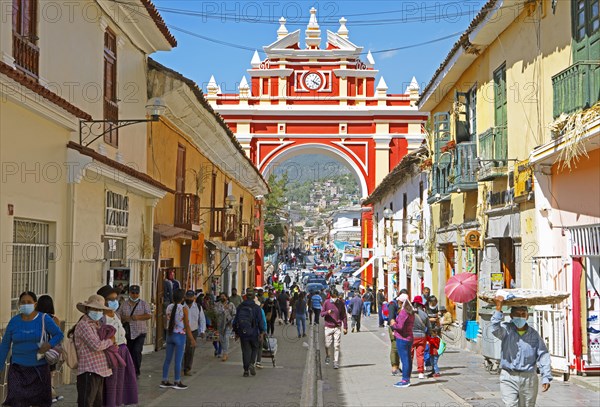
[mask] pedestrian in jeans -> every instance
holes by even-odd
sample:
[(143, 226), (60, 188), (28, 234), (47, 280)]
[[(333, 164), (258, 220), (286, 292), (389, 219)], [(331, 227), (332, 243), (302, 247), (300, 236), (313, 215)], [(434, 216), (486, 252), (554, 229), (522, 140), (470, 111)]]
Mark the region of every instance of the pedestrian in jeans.
[(371, 288), (367, 288), (367, 292), (364, 294), (362, 299), (363, 303), (363, 314), (366, 318), (371, 316), (371, 304), (373, 300), (373, 294)]
[[(390, 353), (391, 372), (392, 376), (397, 376), (400, 372), (400, 361), (396, 344), (396, 339), (394, 335), (394, 331), (392, 328), (392, 323), (396, 318), (398, 314), (399, 310), (399, 296), (395, 300), (393, 299), (388, 302), (388, 332), (391, 344)], [(408, 295), (408, 291), (405, 289), (401, 289), (398, 295), (404, 294)]]
[[(185, 306), (188, 310), (190, 328), (193, 338), (198, 338), (199, 335), (203, 335), (206, 330), (206, 321), (204, 313), (202, 309), (198, 307), (197, 303), (195, 301), (195, 294), (193, 290), (188, 290), (185, 295)], [(195, 346), (191, 346), (190, 338), (186, 338), (186, 346), (184, 354), (183, 369), (185, 376), (191, 376), (191, 372), (195, 350)]]
[(147, 333), (147, 320), (152, 319), (152, 312), (148, 303), (140, 299), (140, 285), (131, 285), (129, 288), (129, 298), (123, 302), (118, 311), (118, 315), (123, 323), (126, 333), (127, 346), (131, 355), (135, 368), (136, 376), (139, 377), (142, 360), (142, 353)]
[(298, 337), (306, 337), (306, 318), (307, 308), (306, 295), (303, 291), (298, 297), (298, 298), (294, 303), (295, 320), (297, 329)]
[(398, 304), (401, 308), (395, 319), (389, 321), (393, 330), (394, 337), (396, 338), (396, 345), (399, 358), (402, 364), (402, 380), (393, 385), (394, 387), (403, 388), (410, 386), (410, 379), (412, 371), (412, 350), (413, 340), (414, 310), (410, 303), (407, 294), (401, 294), (398, 298)]
[[(162, 379), (160, 386), (162, 388), (187, 389), (187, 386), (181, 382), (181, 375), (182, 365), (186, 341), (186, 334), (189, 339), (191, 346), (196, 347), (196, 342), (190, 329), (189, 320), (188, 308), (183, 306), (184, 292), (180, 289), (176, 289), (173, 295), (173, 303), (167, 307), (167, 345), (165, 359), (163, 366)], [(174, 369), (174, 383), (168, 382), (170, 363), (175, 356)]]
[(341, 342), (341, 337), (342, 325), (344, 334), (346, 336), (348, 327), (346, 309), (344, 303), (338, 297), (338, 293), (335, 289), (331, 291), (331, 299), (324, 303), (321, 315), (324, 319), (325, 345), (325, 350), (326, 356), (325, 363), (330, 364), (330, 353), (329, 349), (333, 344), (334, 352), (334, 360), (333, 369), (339, 369), (339, 362)]
[(219, 296), (219, 302), (215, 303), (214, 309), (217, 320), (217, 328), (219, 333), (220, 349), (220, 354), (222, 351), (222, 361), (224, 362), (228, 360), (229, 339), (232, 332), (232, 322), (236, 313), (236, 306), (230, 302), (225, 292), (221, 292)]
[(111, 309), (104, 305), (105, 301), (101, 295), (91, 295), (87, 302), (78, 303), (76, 307), (84, 315), (69, 332), (68, 336), (73, 336), (78, 359), (77, 386), (78, 397), (77, 402), (79, 407), (98, 407), (103, 405), (103, 393), (104, 379), (113, 374), (104, 351), (115, 346), (116, 338), (101, 340), (99, 335), (100, 323), (105, 311)]
[(256, 372), (255, 366), (257, 355), (259, 351), (259, 336), (264, 338), (265, 332), (264, 326), (262, 323), (261, 308), (254, 303), (255, 295), (253, 289), (248, 289), (246, 295), (246, 300), (241, 303), (237, 310), (235, 318), (233, 322), (233, 327), (236, 337), (240, 339), (243, 363), (244, 377), (255, 376)]
[(430, 337), (428, 337), (429, 351), (432, 370), (428, 377), (440, 377), (440, 371), (438, 365), (439, 356), (440, 356), (438, 352), (440, 347), (441, 341), (440, 334), (441, 336), (441, 328), (438, 326), (434, 326), (431, 331), (432, 332)]
[(431, 330), (431, 326), (427, 314), (423, 308), (423, 300), (421, 296), (415, 296), (413, 300), (413, 306), (415, 310), (414, 316), (415, 316), (413, 331), (413, 351), (415, 352), (417, 361), (417, 368), (419, 375), (419, 379), (424, 379), (425, 365), (424, 366), (425, 359), (424, 355), (427, 342), (427, 336)]
[(539, 381), (537, 373), (538, 367), (542, 377), (542, 391), (546, 392), (550, 387), (550, 383), (553, 379), (551, 369), (551, 358), (544, 341), (536, 330), (527, 324), (528, 310), (525, 306), (512, 306), (511, 311), (511, 322), (503, 322), (503, 314), (502, 309), (504, 297), (498, 295), (495, 299), (496, 310), (491, 319), (492, 334), (501, 341), (501, 351), (500, 366), (502, 370), (500, 374), (500, 388), (502, 399), (506, 406), (535, 406), (538, 393)]
[(320, 291), (317, 291), (316, 293), (312, 295), (311, 300), (311, 308), (313, 312), (314, 316), (314, 322), (317, 326), (319, 323), (319, 317), (321, 313), (321, 311), (323, 299), (320, 294)]
[(351, 291), (350, 295), (351, 299), (348, 307), (352, 318), (351, 329), (352, 332), (360, 332), (361, 322), (361, 314), (363, 310), (363, 303), (359, 295), (355, 295)]
[[(259, 348), (257, 354), (255, 365), (256, 369), (257, 368), (263, 369), (261, 368), (263, 367), (261, 363), (262, 357), (262, 352), (264, 340), (264, 336), (263, 335), (259, 335)], [(267, 327), (267, 323), (265, 314), (263, 309), (261, 308), (260, 308), (262, 320), (261, 321), (263, 329), (266, 333)], [(255, 297), (254, 301), (256, 305), (260, 307), (260, 301)]]

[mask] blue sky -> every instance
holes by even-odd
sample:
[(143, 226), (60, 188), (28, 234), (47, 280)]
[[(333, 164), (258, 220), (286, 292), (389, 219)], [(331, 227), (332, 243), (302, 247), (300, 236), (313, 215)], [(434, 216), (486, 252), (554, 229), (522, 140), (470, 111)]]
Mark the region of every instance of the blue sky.
[[(448, 36), (465, 30), (471, 20), (485, 2), (481, 0), (463, 1), (442, 0), (438, 1), (358, 1), (354, 0), (332, 1), (247, 1), (153, 0), (178, 42), (178, 47), (169, 52), (160, 52), (153, 55), (156, 60), (192, 79), (204, 88), (213, 74), (225, 93), (237, 92), (237, 85), (249, 67), (254, 48), (262, 52), (262, 47), (276, 41), (279, 18), (283, 15), (289, 21), (286, 25), (289, 32), (300, 29), (303, 40), (310, 8), (315, 6), (321, 29), (322, 47), (326, 46), (326, 29), (336, 32), (339, 27), (338, 18), (346, 16), (350, 41), (365, 48), (364, 61), (367, 50), (378, 51), (409, 46)], [(375, 67), (385, 77), (390, 93), (402, 93), (414, 75), (423, 88), (458, 38), (459, 33), (451, 38), (414, 48), (374, 53)], [(197, 35), (253, 49), (247, 50), (210, 42), (185, 33), (181, 29)]]

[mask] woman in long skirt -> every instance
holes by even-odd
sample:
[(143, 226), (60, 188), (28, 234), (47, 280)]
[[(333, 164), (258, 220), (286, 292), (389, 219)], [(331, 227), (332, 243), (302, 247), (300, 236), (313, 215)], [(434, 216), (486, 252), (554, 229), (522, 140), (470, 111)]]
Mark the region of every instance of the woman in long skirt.
[(127, 346), (125, 330), (119, 318), (115, 312), (119, 306), (116, 289), (108, 285), (99, 289), (97, 293), (105, 298), (107, 307), (111, 308), (111, 311), (106, 311), (101, 323), (113, 326), (116, 330), (115, 339), (119, 354), (126, 363), (124, 367), (112, 368), (113, 374), (104, 380), (103, 403), (104, 407), (116, 407), (124, 405), (134, 405), (138, 403), (138, 395), (137, 380), (134, 363)]

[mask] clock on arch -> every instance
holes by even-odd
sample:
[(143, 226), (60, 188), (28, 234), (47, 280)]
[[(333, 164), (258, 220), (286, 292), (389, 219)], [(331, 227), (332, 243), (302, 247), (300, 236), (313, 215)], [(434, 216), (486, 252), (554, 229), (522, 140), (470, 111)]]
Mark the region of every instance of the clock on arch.
[(323, 78), (318, 73), (314, 72), (308, 72), (304, 77), (304, 84), (306, 88), (306, 89), (313, 90), (317, 90), (321, 88), (323, 84)]

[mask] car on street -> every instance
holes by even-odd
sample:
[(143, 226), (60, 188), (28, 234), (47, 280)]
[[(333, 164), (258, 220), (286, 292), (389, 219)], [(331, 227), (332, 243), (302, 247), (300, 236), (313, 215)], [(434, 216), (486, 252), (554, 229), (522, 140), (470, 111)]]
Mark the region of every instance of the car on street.
[(312, 294), (318, 291), (322, 292), (326, 289), (326, 285), (316, 282), (312, 283), (308, 283), (305, 288), (305, 291), (309, 293), (310, 294)]

